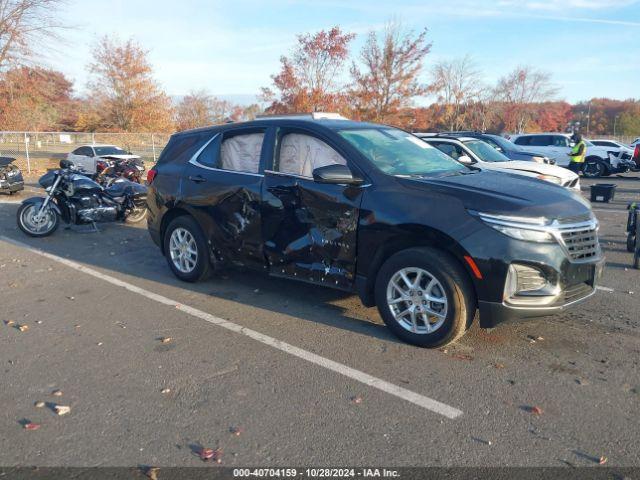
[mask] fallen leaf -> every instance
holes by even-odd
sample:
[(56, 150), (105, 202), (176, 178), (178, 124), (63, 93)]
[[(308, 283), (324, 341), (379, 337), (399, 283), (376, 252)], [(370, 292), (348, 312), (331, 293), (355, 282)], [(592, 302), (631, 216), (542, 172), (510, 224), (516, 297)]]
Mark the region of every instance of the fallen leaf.
[(529, 408), (529, 412), (532, 414), (536, 415), (540, 415), (544, 412), (543, 411), (540, 407), (536, 406), (533, 406)]
[(604, 465), (608, 461), (607, 457), (603, 456), (602, 455), (599, 459), (599, 463), (600, 465)]
[(38, 401), (33, 405), (37, 408), (43, 408), (45, 406), (45, 402), (43, 401)]
[(67, 296), (66, 298), (73, 301), (74, 299), (75, 301), (75, 297), (73, 296)]
[(29, 330), (29, 326), (23, 324), (18, 326), (18, 330), (21, 332), (25, 332)]
[(99, 342), (98, 341), (97, 346), (102, 346), (103, 344), (103, 342)]
[(6, 324), (4, 325), (11, 326), (15, 325), (15, 321), (13, 320), (6, 320), (4, 323)]
[(171, 342), (172, 340), (172, 338), (170, 337), (163, 337), (160, 339), (161, 343), (165, 344)]
[(242, 427), (235, 426), (230, 428), (230, 433), (231, 433), (236, 436), (240, 436), (243, 432), (244, 431), (242, 428)]
[(52, 392), (52, 395), (55, 396), (59, 397), (63, 395), (63, 392), (61, 390), (57, 389)]
[(457, 353), (450, 356), (452, 357), (452, 358), (460, 360), (464, 360), (469, 361), (473, 360), (473, 356), (466, 354)]
[(41, 324), (44, 323), (40, 320), (36, 321), (37, 324)]
[(30, 422), (25, 424), (24, 425), (24, 429), (29, 430), (35, 430), (39, 429), (41, 425), (36, 423), (32, 423)]
[(156, 467), (150, 467), (145, 471), (145, 475), (152, 480), (158, 480), (158, 474), (160, 470), (160, 468)]
[(496, 369), (504, 369), (505, 367), (505, 365), (501, 363), (495, 363), (494, 366)]
[(353, 396), (355, 397), (351, 397), (351, 402), (355, 404), (361, 404), (363, 402), (363, 398), (359, 396)]
[(161, 391), (162, 394), (167, 394), (171, 392), (172, 391), (168, 388), (163, 388)]
[(60, 416), (70, 413), (71, 409), (69, 406), (57, 405), (54, 408), (55, 412)]
[(202, 448), (200, 452), (200, 458), (204, 461), (212, 460), (219, 464), (221, 463), (222, 449), (218, 448), (214, 450), (210, 448)]

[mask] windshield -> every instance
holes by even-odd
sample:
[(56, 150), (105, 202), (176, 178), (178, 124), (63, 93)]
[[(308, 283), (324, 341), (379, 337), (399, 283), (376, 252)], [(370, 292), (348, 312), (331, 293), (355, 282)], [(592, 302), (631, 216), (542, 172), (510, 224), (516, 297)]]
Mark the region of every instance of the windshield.
[(496, 144), (504, 150), (514, 150), (518, 149), (518, 146), (517, 146), (508, 140), (504, 138), (497, 135), (489, 135), (491, 136), (487, 136), (487, 138), (491, 143), (491, 141)]
[(113, 146), (105, 146), (101, 147), (94, 147), (97, 156), (110, 155), (121, 155), (126, 154), (128, 153), (124, 150), (120, 148)]
[(468, 147), (480, 160), (487, 162), (506, 162), (510, 161), (510, 159), (494, 148), (485, 142), (478, 140), (464, 141), (464, 145)]
[(443, 153), (414, 136), (398, 129), (390, 128), (363, 128), (344, 130), (337, 132), (372, 162), (378, 168), (389, 175), (410, 176), (437, 176), (468, 171), (468, 169)]

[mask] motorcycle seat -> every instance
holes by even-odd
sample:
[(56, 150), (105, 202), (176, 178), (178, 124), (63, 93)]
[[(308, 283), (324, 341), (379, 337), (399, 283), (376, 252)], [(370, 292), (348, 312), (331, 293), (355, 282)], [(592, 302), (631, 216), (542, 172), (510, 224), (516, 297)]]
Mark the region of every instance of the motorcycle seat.
[(113, 198), (118, 197), (122, 197), (128, 195), (135, 197), (143, 196), (147, 194), (147, 190), (146, 186), (142, 185), (126, 180), (117, 180), (112, 184), (105, 190), (106, 194)]

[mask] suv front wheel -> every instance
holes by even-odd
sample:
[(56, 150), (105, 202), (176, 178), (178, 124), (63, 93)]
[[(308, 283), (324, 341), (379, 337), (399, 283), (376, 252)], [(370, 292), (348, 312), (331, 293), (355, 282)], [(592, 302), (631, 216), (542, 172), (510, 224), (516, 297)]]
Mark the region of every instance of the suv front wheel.
[(470, 326), (475, 314), (476, 304), (475, 293), (467, 274), (457, 262), (445, 252), (430, 248), (415, 248), (399, 252), (385, 262), (378, 273), (375, 288), (376, 304), (383, 320), (396, 336), (413, 345), (432, 348), (444, 345), (454, 341), (463, 335)]
[(165, 256), (172, 271), (179, 279), (189, 282), (195, 282), (206, 279), (209, 275), (211, 268), (208, 252), (207, 243), (201, 229), (195, 220), (189, 216), (180, 216), (171, 221), (165, 232), (164, 243)]

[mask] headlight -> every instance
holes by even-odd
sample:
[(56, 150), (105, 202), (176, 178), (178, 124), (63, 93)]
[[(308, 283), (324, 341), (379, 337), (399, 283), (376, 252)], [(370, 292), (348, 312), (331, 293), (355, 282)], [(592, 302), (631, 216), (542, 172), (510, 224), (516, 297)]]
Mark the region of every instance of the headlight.
[(474, 214), (482, 220), (487, 225), (510, 237), (520, 240), (541, 243), (552, 243), (556, 241), (554, 236), (548, 230), (549, 221), (545, 218), (538, 218), (518, 217), (495, 215), (469, 211)]
[(542, 174), (537, 176), (538, 179), (544, 180), (555, 184), (560, 185), (562, 184), (562, 179), (559, 177), (551, 175), (544, 175)]

